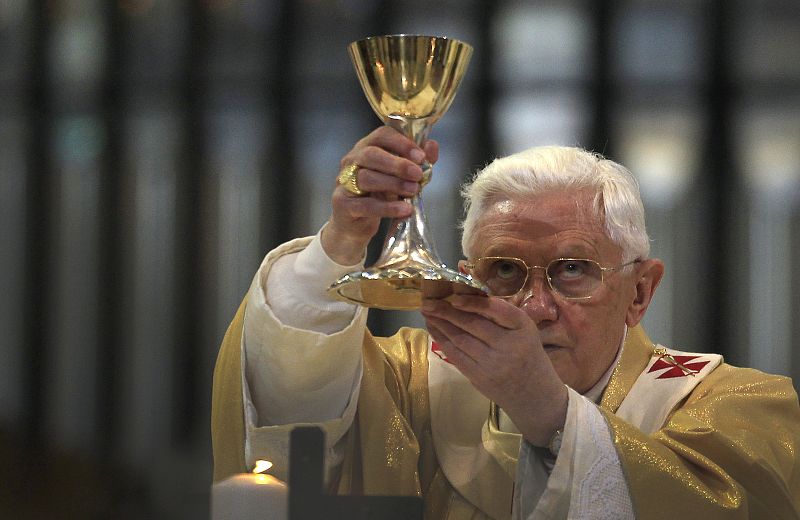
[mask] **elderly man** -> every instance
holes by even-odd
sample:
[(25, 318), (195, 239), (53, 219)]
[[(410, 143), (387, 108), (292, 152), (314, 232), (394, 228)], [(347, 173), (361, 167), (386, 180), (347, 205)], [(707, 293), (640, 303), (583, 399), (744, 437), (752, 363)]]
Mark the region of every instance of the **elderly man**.
[(293, 425), (313, 423), (327, 431), (327, 483), (334, 493), (423, 495), (428, 519), (521, 518), (797, 518), (800, 513), (800, 406), (789, 379), (726, 365), (718, 355), (683, 353), (653, 344), (639, 325), (663, 273), (663, 262), (648, 257), (649, 245), (637, 183), (623, 167), (577, 148), (538, 148), (493, 161), (464, 189), (468, 210), (464, 225), (462, 270), (486, 284), (491, 296), (462, 294), (423, 302), (427, 330), (402, 329), (392, 338), (375, 338), (365, 328), (367, 310), (330, 299), (325, 288), (341, 275), (358, 268), (381, 217), (404, 217), (412, 210), (404, 198), (418, 192), (423, 159), (435, 162), (439, 147), (431, 140), (421, 148), (392, 130), (382, 127), (361, 140), (342, 160), (342, 166), (357, 164), (355, 185), (338, 185), (333, 192), (331, 218), (316, 237), (289, 241), (268, 254), (224, 340), (215, 371), (212, 425), (216, 479), (241, 471), (264, 455), (276, 462), (279, 475), (286, 471), (288, 434)]

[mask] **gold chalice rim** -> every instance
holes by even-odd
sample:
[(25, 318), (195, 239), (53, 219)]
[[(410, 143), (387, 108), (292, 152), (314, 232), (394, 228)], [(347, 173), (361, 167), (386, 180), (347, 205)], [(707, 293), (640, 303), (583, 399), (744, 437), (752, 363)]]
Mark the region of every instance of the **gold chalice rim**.
[(351, 42), (351, 45), (357, 43), (372, 40), (396, 39), (405, 38), (420, 38), (450, 41), (467, 47), (472, 48), (472, 45), (460, 39), (448, 36), (437, 35), (417, 33), (394, 33), (396, 34), (380, 35), (371, 35)]

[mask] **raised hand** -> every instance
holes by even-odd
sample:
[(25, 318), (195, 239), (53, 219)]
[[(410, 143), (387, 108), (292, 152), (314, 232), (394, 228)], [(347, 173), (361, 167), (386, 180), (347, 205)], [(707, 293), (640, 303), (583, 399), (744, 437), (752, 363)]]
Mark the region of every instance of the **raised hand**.
[(412, 197), (418, 193), (423, 174), (420, 164), (426, 160), (433, 164), (438, 158), (438, 142), (426, 141), (421, 149), (411, 140), (393, 129), (384, 126), (377, 129), (359, 141), (340, 161), (341, 169), (354, 165), (355, 185), (363, 193), (359, 195), (348, 190), (348, 186), (337, 183), (332, 195), (332, 214), (321, 236), (323, 248), (332, 259), (342, 265), (354, 265), (362, 259), (367, 245), (378, 229), (381, 217), (404, 218), (412, 214), (412, 206), (403, 198)]
[(535, 445), (546, 446), (555, 431), (562, 428), (565, 421), (568, 397), (567, 390), (552, 365), (542, 345), (536, 324), (525, 311), (500, 298), (465, 295), (453, 295), (445, 300), (429, 298), (424, 300), (422, 312), (429, 332), (452, 364), (461, 371), (480, 392), (503, 408), (528, 441)]

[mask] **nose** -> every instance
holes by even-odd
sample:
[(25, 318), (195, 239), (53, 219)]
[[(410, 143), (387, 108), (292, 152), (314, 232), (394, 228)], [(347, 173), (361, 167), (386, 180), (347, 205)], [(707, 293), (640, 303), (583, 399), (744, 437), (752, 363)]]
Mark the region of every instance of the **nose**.
[(539, 273), (532, 271), (525, 289), (524, 288), (516, 305), (521, 308), (538, 324), (545, 321), (555, 321), (558, 316), (558, 308), (553, 291), (546, 279), (545, 273)]

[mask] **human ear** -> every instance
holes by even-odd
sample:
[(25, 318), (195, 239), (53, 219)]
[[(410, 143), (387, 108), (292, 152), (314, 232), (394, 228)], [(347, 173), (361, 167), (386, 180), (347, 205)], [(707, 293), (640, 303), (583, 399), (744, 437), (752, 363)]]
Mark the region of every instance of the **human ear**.
[(632, 327), (638, 324), (644, 316), (648, 307), (651, 302), (656, 289), (662, 279), (664, 272), (664, 265), (662, 261), (658, 259), (648, 259), (641, 262), (636, 270), (635, 291), (635, 297), (628, 307), (626, 315), (626, 323), (628, 327)]
[(466, 267), (467, 261), (463, 259), (462, 259), (458, 261), (458, 269), (460, 273), (464, 274), (468, 274), (467, 268)]

